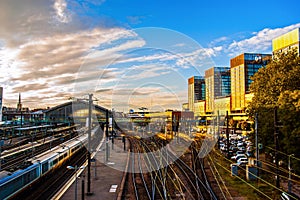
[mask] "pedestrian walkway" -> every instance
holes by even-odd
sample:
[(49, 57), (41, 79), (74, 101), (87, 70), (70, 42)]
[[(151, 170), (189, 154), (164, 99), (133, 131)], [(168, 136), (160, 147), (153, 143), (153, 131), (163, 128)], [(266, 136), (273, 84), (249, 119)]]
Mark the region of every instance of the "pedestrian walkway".
[[(75, 198), (75, 192), (76, 180), (73, 183), (60, 199), (63, 200), (72, 200), (76, 199), (80, 200), (84, 198), (84, 199), (89, 200), (110, 200), (117, 199), (118, 194), (120, 190), (120, 187), (124, 173), (124, 170), (126, 166), (128, 156), (127, 151), (124, 151), (124, 147), (123, 143), (121, 139), (115, 139), (113, 147), (111, 140), (107, 143), (104, 142), (100, 149), (96, 153), (91, 163), (91, 194), (87, 196), (87, 169), (86, 167), (77, 180), (77, 198)], [(84, 194), (82, 197), (82, 185), (84, 183)], [(109, 148), (109, 152), (105, 151)]]

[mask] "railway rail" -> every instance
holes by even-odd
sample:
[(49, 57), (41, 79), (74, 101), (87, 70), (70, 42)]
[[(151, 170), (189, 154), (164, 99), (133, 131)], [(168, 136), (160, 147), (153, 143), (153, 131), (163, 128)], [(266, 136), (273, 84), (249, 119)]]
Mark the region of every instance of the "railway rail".
[[(50, 150), (28, 160), (28, 165), (23, 169), (18, 170), (10, 174), (6, 171), (1, 171), (0, 190), (5, 192), (0, 193), (0, 199), (6, 198), (19, 199), (25, 199), (33, 191), (38, 193), (34, 196), (38, 197), (40, 193), (44, 196), (40, 199), (47, 199), (51, 197), (50, 193), (54, 193), (48, 188), (39, 188), (53, 184), (54, 180), (57, 180), (55, 185), (60, 188), (62, 182), (68, 179), (68, 176), (66, 176), (69, 172), (63, 173), (66, 169), (65, 165), (73, 164), (71, 161), (79, 152), (86, 151), (87, 138), (87, 134), (84, 134)], [(99, 127), (95, 127), (95, 128), (92, 132), (92, 137), (91, 144), (92, 148), (98, 144), (100, 140), (101, 134), (94, 134), (99, 131)], [(28, 198), (33, 200), (33, 197)], [(61, 173), (64, 176), (60, 176)], [(53, 189), (55, 187), (50, 187)], [(44, 195), (49, 193), (49, 195)], [(44, 184), (37, 184), (42, 183)]]
[[(123, 198), (126, 199), (175, 199), (211, 199), (216, 200), (217, 198), (209, 184), (207, 177), (205, 177), (205, 171), (203, 166), (201, 167), (201, 161), (193, 157), (197, 152), (186, 154), (178, 159), (171, 149), (166, 147), (167, 141), (155, 136), (147, 138), (142, 138), (130, 136), (128, 138), (130, 145), (130, 153), (131, 153), (129, 166), (130, 171), (127, 175), (127, 186), (124, 191)], [(197, 172), (198, 167), (203, 172), (201, 173)], [(168, 163), (171, 160), (176, 160), (170, 164)]]
[(60, 168), (56, 170), (44, 177), (43, 177), (37, 182), (32, 186), (25, 191), (21, 193), (20, 193), (16, 196), (14, 198), (22, 197), (23, 200), (40, 200), (51, 199), (51, 198), (73, 175), (75, 173), (74, 170), (69, 170), (68, 171), (67, 166), (71, 165), (72, 166), (76, 166), (74, 165), (80, 166), (84, 163), (87, 157), (87, 150), (84, 148), (75, 155), (67, 162), (63, 164)]
[[(82, 166), (86, 161), (88, 157), (88, 152), (85, 146), (81, 149), (69, 159), (69, 160), (65, 162), (58, 168), (50, 174), (46, 176), (41, 179), (31, 187), (26, 190), (25, 189), (26, 194), (26, 198), (23, 199), (26, 200), (40, 200), (51, 199), (51, 197), (55, 195), (60, 189), (60, 188), (64, 186), (69, 179), (76, 173), (75, 170), (69, 170), (68, 171), (67, 166)], [(99, 143), (101, 138), (100, 134), (96, 134), (91, 141), (91, 148), (96, 148)], [(38, 184), (39, 182), (44, 183), (42, 184)], [(19, 195), (24, 196), (24, 193)]]
[[(46, 141), (46, 138), (42, 139), (38, 141), (34, 141), (32, 138), (31, 144), (28, 146), (27, 144), (10, 150), (9, 153), (5, 154), (1, 156), (1, 170), (11, 171), (12, 172), (17, 170), (26, 166), (26, 161), (31, 158), (44, 152), (75, 137), (78, 133), (74, 132), (63, 134), (59, 131), (60, 137), (55, 136), (57, 135), (53, 135), (50, 139)], [(64, 130), (69, 130), (65, 128)]]

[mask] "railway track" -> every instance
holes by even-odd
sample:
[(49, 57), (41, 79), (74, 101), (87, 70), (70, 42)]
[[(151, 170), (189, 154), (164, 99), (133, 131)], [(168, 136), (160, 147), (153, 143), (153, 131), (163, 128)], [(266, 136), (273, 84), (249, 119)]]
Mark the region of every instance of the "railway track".
[[(205, 170), (199, 177), (199, 173), (194, 169), (198, 167), (203, 170), (205, 169), (192, 162), (198, 162), (198, 160), (194, 158), (192, 154), (185, 154), (184, 156), (177, 159), (176, 156), (171, 149), (163, 148), (167, 143), (167, 142), (157, 137), (153, 136), (154, 137), (147, 138), (129, 137), (131, 153), (130, 161), (130, 173), (127, 174), (127, 188), (124, 190), (123, 199), (206, 199), (217, 199), (208, 183), (208, 181), (205, 177)], [(173, 163), (169, 164), (169, 160), (175, 160)]]
[(199, 181), (199, 187), (201, 191), (201, 199), (210, 199), (214, 200), (218, 199), (218, 198), (215, 193), (211, 186), (210, 182), (207, 176), (207, 174), (205, 170), (205, 165), (204, 158), (200, 158), (199, 155), (199, 150), (200, 148), (199, 143), (195, 142), (194, 141), (190, 147), (191, 151), (192, 162), (193, 168), (195, 172), (201, 181), (200, 183)]
[[(26, 199), (30, 200), (35, 199), (40, 199), (42, 200), (47, 199), (51, 199), (51, 197), (55, 195), (64, 184), (76, 173), (75, 170), (67, 170), (67, 166), (71, 165), (72, 166), (82, 166), (87, 159), (87, 150), (85, 146), (78, 145), (77, 147), (82, 147), (77, 151), (70, 157), (63, 162), (58, 166), (54, 168), (43, 176), (41, 176), (36, 180), (29, 185), (25, 187), (20, 191), (10, 198), (13, 199)], [(101, 138), (101, 134), (95, 134), (91, 141), (91, 148), (95, 148), (99, 143)], [(75, 143), (78, 141), (72, 141), (73, 145)], [(61, 147), (62, 149), (65, 147)], [(52, 156), (52, 154), (49, 155)]]
[(73, 134), (71, 135), (67, 134), (61, 138), (63, 138), (63, 140), (60, 138), (54, 139), (56, 140), (48, 141), (47, 143), (34, 147), (33, 148), (26, 151), (22, 152), (23, 151), (22, 147), (18, 148), (21, 153), (16, 152), (17, 156), (12, 155), (12, 156), (4, 161), (1, 166), (1, 170), (14, 171), (15, 171), (18, 169), (23, 168), (27, 166), (26, 161), (26, 160), (42, 153), (62, 143), (67, 141), (72, 138), (73, 138), (78, 134)]
[(67, 167), (69, 165), (73, 166), (77, 165), (80, 166), (84, 163), (86, 159), (87, 151), (84, 147), (83, 149), (73, 156), (70, 160), (63, 164), (57, 169), (56, 170), (51, 172), (37, 181), (30, 187), (14, 196), (13, 199), (34, 200), (42, 200), (51, 199), (51, 198), (73, 175), (75, 173), (74, 170), (68, 170)]

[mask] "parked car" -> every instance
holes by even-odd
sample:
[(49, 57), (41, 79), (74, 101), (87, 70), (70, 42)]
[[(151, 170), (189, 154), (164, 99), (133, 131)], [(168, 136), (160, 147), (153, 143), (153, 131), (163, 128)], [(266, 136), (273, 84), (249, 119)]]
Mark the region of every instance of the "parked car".
[(243, 157), (242, 157), (238, 159), (237, 164), (239, 166), (246, 166), (247, 162), (248, 164), (248, 159)]
[(226, 151), (227, 149), (227, 145), (221, 145), (220, 148), (222, 151)]
[(239, 154), (244, 154), (244, 151), (236, 151), (237, 156)]
[(240, 141), (237, 143), (237, 147), (239, 148), (240, 147), (244, 147), (244, 142)]
[(247, 151), (246, 154), (247, 157), (255, 157), (254, 154), (254, 152), (252, 151)]
[(235, 146), (231, 145), (229, 149), (235, 152), (239, 149)]
[(248, 145), (247, 147), (247, 151), (251, 151), (254, 150), (253, 146), (252, 145)]
[(241, 146), (237, 148), (239, 149), (237, 150), (243, 151), (243, 152), (247, 149), (243, 146)]
[(242, 158), (246, 158), (248, 157), (244, 154), (237, 154), (236, 156), (232, 156), (231, 158), (232, 160), (236, 160), (236, 161), (241, 158), (244, 157)]

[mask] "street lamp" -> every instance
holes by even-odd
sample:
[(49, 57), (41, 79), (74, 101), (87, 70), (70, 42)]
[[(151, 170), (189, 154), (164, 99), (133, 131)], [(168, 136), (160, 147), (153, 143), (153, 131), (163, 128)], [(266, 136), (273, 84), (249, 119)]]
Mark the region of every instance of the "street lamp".
[(291, 177), (291, 170), (292, 170), (290, 161), (290, 157), (293, 156), (294, 156), (294, 154), (290, 154), (288, 157), (288, 167), (289, 173), (288, 188), (288, 192), (290, 193), (292, 188)]
[(83, 169), (86, 167), (82, 166), (78, 168), (76, 164), (75, 167), (71, 166), (67, 166), (67, 169), (70, 170), (75, 170), (75, 200), (77, 200), (77, 183), (78, 185), (77, 181), (78, 183), (77, 177), (78, 179), (77, 174), (77, 170), (79, 169)]
[[(88, 164), (88, 181), (87, 190), (87, 194), (90, 195), (92, 194), (90, 190), (91, 186), (91, 177), (90, 173), (91, 169), (90, 170), (91, 164), (91, 152), (90, 154), (91, 148), (91, 133), (92, 123), (91, 125), (92, 119), (91, 121), (92, 115), (92, 107), (93, 101), (98, 101), (97, 99), (95, 100), (92, 99), (93, 95), (94, 94), (88, 94), (88, 99), (76, 99), (79, 100), (88, 100), (88, 150), (87, 154)], [(75, 99), (71, 97), (70, 97), (69, 99)]]

